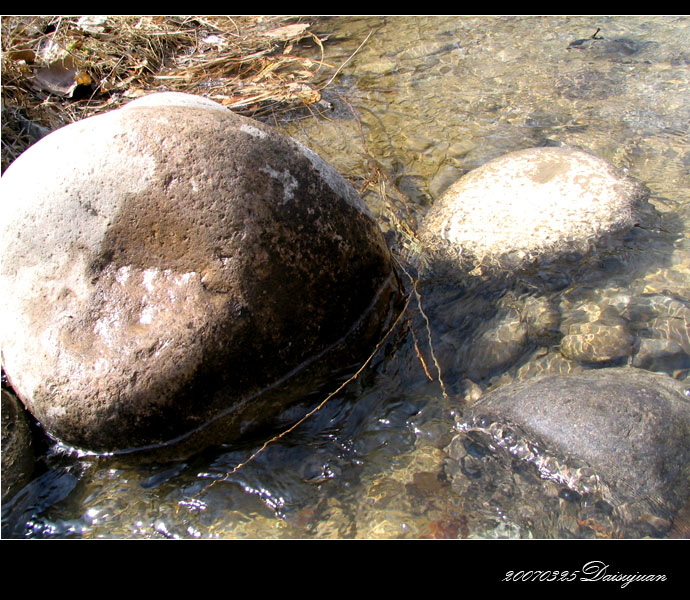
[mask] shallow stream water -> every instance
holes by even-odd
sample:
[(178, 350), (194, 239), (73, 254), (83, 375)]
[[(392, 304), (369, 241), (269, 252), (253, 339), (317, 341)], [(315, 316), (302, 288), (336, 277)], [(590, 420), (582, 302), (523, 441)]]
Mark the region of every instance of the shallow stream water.
[[(629, 524), (623, 515), (590, 516), (560, 492), (556, 483), (497, 460), (476, 479), (470, 467), (454, 465), (444, 450), (457, 434), (455, 424), (463, 406), (491, 387), (545, 373), (567, 373), (588, 368), (631, 365), (667, 374), (690, 386), (690, 144), (687, 137), (690, 118), (690, 17), (336, 17), (319, 19), (312, 29), (328, 36), (325, 60), (335, 66), (347, 62), (324, 92), (322, 102), (276, 125), (327, 159), (362, 192), (406, 270), (400, 274), (407, 287), (419, 274), (412, 232), (431, 204), (461, 175), (506, 152), (537, 146), (570, 145), (602, 157), (648, 185), (658, 218), (652, 228), (633, 232), (617, 252), (518, 281), (510, 287), (459, 287), (451, 278), (422, 278), (404, 321), (361, 375), (305, 422), (234, 473), (230, 472), (261, 446), (261, 441), (208, 451), (185, 462), (140, 466), (104, 458), (78, 457), (56, 447), (46, 449), (41, 474), (3, 509), (3, 536), (53, 538), (491, 538), (637, 537), (669, 535), (662, 523)], [(585, 365), (562, 348), (562, 334), (571, 326), (597, 320), (589, 316), (604, 317), (611, 345), (619, 334), (634, 339), (634, 353)], [(468, 460), (482, 456), (469, 439), (463, 448)], [(463, 467), (467, 482), (454, 477)], [(300, 417), (290, 413), (284, 423)]]

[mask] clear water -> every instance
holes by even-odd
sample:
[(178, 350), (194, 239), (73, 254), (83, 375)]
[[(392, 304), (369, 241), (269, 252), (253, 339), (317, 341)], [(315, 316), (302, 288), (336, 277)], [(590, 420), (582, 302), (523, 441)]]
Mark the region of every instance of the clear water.
[[(420, 302), (414, 296), (403, 326), (361, 376), (304, 423), (233, 473), (261, 444), (216, 449), (182, 463), (136, 466), (100, 458), (76, 457), (52, 447), (42, 459), (44, 472), (3, 509), (3, 534), (20, 537), (137, 538), (212, 538), (637, 537), (670, 535), (663, 514), (633, 525), (626, 514), (563, 499), (558, 482), (505, 459), (494, 460), (479, 479), (473, 478), (472, 461), (482, 460), (481, 452), (455, 431), (456, 415), (483, 390), (514, 380), (587, 368), (561, 352), (561, 334), (599, 319), (608, 329), (601, 339), (633, 336), (636, 352), (614, 360), (612, 365), (634, 364), (690, 383), (690, 145), (687, 138), (690, 119), (690, 17), (633, 17), (335, 17), (321, 20), (313, 29), (329, 36), (326, 61), (339, 66), (372, 34), (324, 91), (322, 104), (276, 125), (323, 156), (359, 188), (395, 247), (407, 255), (410, 231), (447, 186), (464, 173), (497, 156), (526, 147), (567, 144), (601, 156), (648, 185), (659, 219), (653, 230), (635, 232), (619, 252), (566, 271), (553, 271), (506, 289), (460, 289), (450, 281), (419, 284)], [(451, 460), (447, 451), (450, 443), (462, 448)], [(413, 278), (416, 264), (404, 262)]]

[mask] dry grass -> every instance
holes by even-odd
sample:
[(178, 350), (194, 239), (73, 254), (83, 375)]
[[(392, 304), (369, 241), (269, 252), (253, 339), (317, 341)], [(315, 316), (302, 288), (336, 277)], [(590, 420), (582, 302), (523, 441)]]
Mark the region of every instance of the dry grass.
[(2, 170), (37, 139), (61, 126), (119, 106), (135, 97), (157, 91), (178, 91), (206, 96), (244, 115), (265, 119), (296, 107), (318, 103), (322, 96), (312, 81), (321, 69), (335, 70), (321, 60), (299, 55), (308, 46), (307, 54), (323, 58), (323, 41), (310, 31), (310, 21), (297, 17), (111, 16), (99, 19), (74, 16), (4, 16), (2, 20)]

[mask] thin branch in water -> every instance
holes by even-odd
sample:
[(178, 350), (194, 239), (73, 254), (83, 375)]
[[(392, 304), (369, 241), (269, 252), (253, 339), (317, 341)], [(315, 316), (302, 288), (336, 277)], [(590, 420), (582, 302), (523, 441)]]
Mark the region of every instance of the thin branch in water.
[[(358, 126), (362, 146), (370, 168), (379, 186), (379, 193), (381, 197), (388, 206), (395, 221), (396, 228), (404, 234), (413, 244), (418, 243), (415, 221), (405, 195), (398, 187), (388, 174), (386, 173), (370, 151), (367, 144), (363, 125), (358, 113), (349, 100), (340, 94), (337, 94), (344, 103), (348, 106)], [(405, 222), (395, 214), (395, 209), (396, 203), (390, 200), (389, 196), (386, 192), (386, 184), (388, 184), (395, 192), (399, 200), (401, 200), (406, 214), (407, 222)], [(365, 185), (360, 193), (366, 189)]]
[(355, 51), (348, 58), (345, 62), (343, 62), (326, 84), (320, 88), (323, 89), (332, 83), (332, 82), (349, 61), (355, 56), (368, 40), (373, 33), (372, 29), (367, 36)]
[(395, 192), (401, 201), (407, 215), (408, 224), (405, 224), (395, 216), (395, 212), (391, 207), (391, 213), (395, 218), (399, 225), (403, 226), (407, 236), (413, 239), (417, 238), (415, 231), (416, 230), (415, 221), (411, 212), (405, 196), (398, 187), (384, 171), (369, 150), (364, 132), (364, 128), (358, 113), (349, 100), (340, 94), (337, 94), (340, 98), (349, 108), (358, 126), (362, 146), (370, 167), (378, 182), (379, 186), (379, 193), (384, 201), (394, 208), (394, 203), (390, 201), (385, 189), (386, 182)]
[(315, 41), (319, 47), (321, 52), (321, 57), (318, 63), (318, 66), (316, 70), (313, 74), (312, 77), (316, 75), (324, 64), (325, 52), (321, 39), (316, 35), (312, 32), (309, 32), (312, 37)]
[(361, 142), (366, 155), (371, 158), (371, 154), (366, 143), (366, 140), (362, 123), (358, 113), (349, 101), (342, 95), (336, 92), (339, 98), (347, 105), (351, 112), (358, 126)]
[(292, 432), (309, 418), (324, 407), (328, 401), (329, 401), (360, 375), (364, 369), (368, 366), (384, 343), (397, 326), (403, 316), (407, 311), (411, 298), (409, 293), (402, 309), (389, 329), (377, 344), (373, 351), (356, 372), (336, 389), (332, 392), (319, 404), (305, 415), (298, 421), (288, 428), (267, 441), (244, 461), (240, 463), (222, 477), (211, 482), (205, 489), (206, 491), (212, 486), (219, 482), (227, 481), (229, 477), (245, 466), (266, 450), (268, 446)]
[(399, 261), (395, 259), (399, 267), (411, 281), (413, 287), (412, 292), (416, 297), (418, 308), (426, 323), (426, 327), (429, 347), (431, 356), (438, 373), (438, 378), (443, 397), (448, 399), (448, 396), (445, 385), (443, 381), (441, 368), (435, 355), (433, 347), (430, 323), (429, 320), (422, 307), (422, 303), (421, 296), (417, 289), (418, 280), (414, 279)]
[(425, 361), (419, 349), (418, 342), (416, 336), (408, 318), (408, 328), (412, 336), (415, 350), (417, 356), (420, 362), (427, 377), (431, 381), (433, 381), (433, 378), (429, 372)]

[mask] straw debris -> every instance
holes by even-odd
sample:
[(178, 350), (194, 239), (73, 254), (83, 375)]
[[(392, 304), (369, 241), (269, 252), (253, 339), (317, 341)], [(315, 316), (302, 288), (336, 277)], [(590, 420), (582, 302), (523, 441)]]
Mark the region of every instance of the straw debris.
[[(296, 108), (321, 102), (321, 94), (312, 81), (320, 70), (333, 68), (323, 62), (323, 41), (310, 30), (312, 24), (299, 17), (245, 16), (2, 16), (2, 170), (35, 141), (63, 125), (115, 108), (138, 96), (161, 91), (176, 91), (206, 96), (243, 115), (266, 120)], [(303, 50), (317, 59), (299, 55)]]

